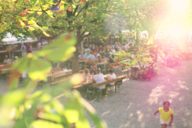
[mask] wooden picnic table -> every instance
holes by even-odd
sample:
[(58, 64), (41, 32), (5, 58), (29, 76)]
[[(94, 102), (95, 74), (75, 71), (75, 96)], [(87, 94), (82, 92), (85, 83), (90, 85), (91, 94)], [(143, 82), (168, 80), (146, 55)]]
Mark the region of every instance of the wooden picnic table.
[[(121, 80), (126, 78), (126, 75), (120, 75), (122, 76), (118, 76), (116, 79), (106, 80), (105, 82), (99, 83), (95, 83), (91, 86), (97, 87), (111, 83), (113, 83)], [(116, 86), (115, 87), (116, 89)]]
[(89, 86), (95, 82), (92, 81), (88, 81), (90, 82), (85, 82), (78, 85), (73, 86), (73, 89), (77, 89), (82, 87)]
[[(100, 86), (105, 85), (111, 83), (115, 83), (113, 82), (119, 81), (126, 78), (128, 76), (124, 75), (120, 75), (122, 76), (117, 76), (117, 78), (115, 79), (110, 80), (106, 80), (105, 81), (101, 83), (97, 83), (93, 81), (91, 81), (84, 83), (74, 86), (73, 85), (73, 89), (77, 89), (81, 87), (89, 86), (90, 88), (90, 86), (93, 87), (98, 88)], [(106, 79), (107, 75), (105, 75), (105, 79)]]
[(9, 72), (10, 70), (10, 64), (0, 64), (0, 74), (4, 74)]
[(62, 70), (58, 70), (60, 71), (55, 71), (51, 72), (48, 76), (48, 80), (51, 82), (56, 82), (57, 79), (58, 81), (58, 79), (72, 75), (72, 70), (66, 70), (68, 71)]
[(0, 54), (3, 53), (7, 53), (9, 51), (5, 50), (1, 50), (0, 53)]

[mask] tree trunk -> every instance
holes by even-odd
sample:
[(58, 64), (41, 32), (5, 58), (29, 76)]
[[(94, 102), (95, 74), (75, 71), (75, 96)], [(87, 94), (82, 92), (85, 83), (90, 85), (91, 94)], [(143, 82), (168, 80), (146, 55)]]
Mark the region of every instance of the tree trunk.
[(78, 59), (79, 59), (78, 56), (79, 52), (78, 54), (78, 49), (74, 54), (71, 60), (72, 64), (72, 72), (75, 73), (79, 72), (80, 68), (79, 62)]
[(75, 73), (79, 72), (80, 68), (79, 62), (78, 59), (79, 61), (78, 55), (79, 57), (79, 47), (81, 47), (81, 43), (82, 37), (81, 36), (80, 29), (78, 29), (77, 32), (77, 37), (76, 52), (75, 51), (74, 55), (71, 60), (72, 64), (72, 72)]

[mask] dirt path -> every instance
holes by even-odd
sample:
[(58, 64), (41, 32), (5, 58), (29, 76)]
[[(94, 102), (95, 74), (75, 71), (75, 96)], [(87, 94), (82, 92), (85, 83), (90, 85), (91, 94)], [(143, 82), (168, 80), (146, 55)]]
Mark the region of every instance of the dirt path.
[(185, 62), (180, 66), (174, 69), (163, 67), (159, 68), (158, 76), (151, 81), (126, 81), (118, 92), (109, 96), (98, 102), (92, 102), (92, 104), (96, 109), (101, 116), (107, 123), (109, 128), (159, 128), (159, 121), (158, 116), (154, 117), (153, 113), (162, 103), (163, 100), (168, 100), (172, 101), (172, 106), (175, 112), (174, 128), (192, 128), (192, 62)]

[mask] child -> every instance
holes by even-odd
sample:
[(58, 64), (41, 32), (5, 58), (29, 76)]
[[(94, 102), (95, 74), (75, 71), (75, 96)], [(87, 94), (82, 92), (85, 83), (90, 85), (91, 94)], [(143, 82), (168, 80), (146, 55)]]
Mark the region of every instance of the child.
[(163, 103), (163, 107), (160, 107), (154, 114), (155, 116), (158, 112), (160, 115), (160, 120), (161, 128), (167, 128), (168, 126), (172, 126), (173, 120), (173, 111), (170, 107), (170, 102), (168, 101), (164, 101)]

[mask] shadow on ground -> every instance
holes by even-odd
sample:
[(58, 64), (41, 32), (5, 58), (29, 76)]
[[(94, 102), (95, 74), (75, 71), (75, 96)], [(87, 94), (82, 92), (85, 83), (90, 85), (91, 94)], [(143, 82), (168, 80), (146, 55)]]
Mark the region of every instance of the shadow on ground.
[(174, 128), (192, 128), (192, 101), (191, 103), (192, 95), (192, 80), (191, 78), (192, 74), (192, 70), (191, 66), (192, 62), (185, 62), (180, 66), (173, 69), (165, 67), (160, 67), (158, 72), (158, 76), (151, 81), (132, 81), (130, 80), (125, 82), (119, 91), (115, 94), (106, 97), (98, 102), (93, 101), (92, 104), (96, 109), (100, 115), (107, 123), (109, 128), (160, 128), (158, 116), (154, 116), (153, 113), (162, 103), (165, 100), (170, 100), (175, 113)]

